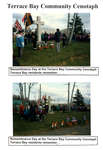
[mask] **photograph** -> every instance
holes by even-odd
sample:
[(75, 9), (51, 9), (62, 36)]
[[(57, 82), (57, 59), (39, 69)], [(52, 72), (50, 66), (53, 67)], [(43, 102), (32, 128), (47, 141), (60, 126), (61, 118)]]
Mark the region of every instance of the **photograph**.
[(91, 135), (91, 102), (90, 83), (88, 82), (75, 82), (51, 83), (47, 82), (47, 83), (32, 82), (32, 83), (27, 82), (21, 83), (13, 83), (13, 94), (12, 98), (13, 110), (13, 136), (68, 136), (75, 135), (73, 136), (82, 135)]
[(12, 65), (15, 66), (91, 66), (90, 61), (91, 63), (90, 56), (90, 14), (88, 13), (54, 13), (41, 13), (35, 12), (37, 13), (30, 13), (18, 14), (16, 13), (12, 14), (13, 19), (12, 20), (12, 39), (13, 37), (12, 44), (13, 50), (12, 59), (13, 57)]

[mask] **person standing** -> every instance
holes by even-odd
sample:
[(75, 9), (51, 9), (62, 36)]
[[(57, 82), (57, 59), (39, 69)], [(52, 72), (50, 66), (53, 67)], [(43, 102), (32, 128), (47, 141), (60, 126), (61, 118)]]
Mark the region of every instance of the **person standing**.
[(63, 48), (65, 48), (67, 39), (67, 37), (65, 33), (63, 33), (62, 38), (62, 42)]
[(24, 117), (24, 104), (22, 102), (19, 107), (19, 112), (21, 117)]
[(18, 48), (18, 57), (21, 57), (23, 52), (21, 51), (23, 51), (24, 43), (24, 37), (22, 31), (18, 31), (17, 35), (16, 36), (16, 45)]
[(47, 32), (45, 32), (44, 35), (44, 41), (46, 46), (47, 46), (48, 36)]
[(56, 47), (57, 52), (60, 52), (60, 42), (61, 34), (59, 29), (57, 29), (57, 32), (56, 30), (55, 35)]
[(35, 30), (35, 33), (32, 33), (32, 39), (33, 49), (36, 50), (37, 48), (37, 32)]
[(24, 37), (24, 41), (25, 47), (28, 43), (28, 38), (27, 33), (25, 33)]

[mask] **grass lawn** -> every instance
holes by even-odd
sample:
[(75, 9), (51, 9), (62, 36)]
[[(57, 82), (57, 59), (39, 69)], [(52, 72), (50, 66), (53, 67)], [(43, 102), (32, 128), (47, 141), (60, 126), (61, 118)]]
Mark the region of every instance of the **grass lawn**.
[[(27, 45), (23, 50), (23, 56), (21, 58), (17, 58), (17, 60), (20, 64), (20, 66), (90, 66), (90, 42), (75, 42), (77, 41), (73, 42), (68, 46), (67, 46), (64, 48), (63, 49), (61, 45), (61, 49), (60, 53), (58, 53), (56, 52), (56, 48), (53, 49), (51, 48), (40, 50), (33, 51), (32, 46), (33, 45)], [(17, 48), (15, 42), (13, 45), (13, 50), (14, 56), (17, 56)]]
[[(74, 136), (77, 132), (77, 135), (90, 135), (90, 112), (70, 112), (72, 113), (64, 112), (66, 113), (60, 112), (56, 112), (53, 114), (47, 114), (47, 115), (44, 120), (40, 122), (41, 121), (32, 121), (20, 119), (20, 118), (18, 115), (14, 115), (13, 118), (13, 135), (16, 136), (24, 136), (41, 135), (62, 135), (73, 134), (74, 132)], [(82, 118), (84, 114), (86, 115), (88, 120), (88, 124), (87, 126), (81, 123), (82, 124), (70, 127), (65, 126), (64, 128), (59, 127), (58, 129), (51, 129), (50, 126), (52, 121), (58, 121), (59, 123), (63, 120), (64, 120), (64, 122), (69, 114), (69, 117), (75, 116), (78, 120), (82, 120)]]

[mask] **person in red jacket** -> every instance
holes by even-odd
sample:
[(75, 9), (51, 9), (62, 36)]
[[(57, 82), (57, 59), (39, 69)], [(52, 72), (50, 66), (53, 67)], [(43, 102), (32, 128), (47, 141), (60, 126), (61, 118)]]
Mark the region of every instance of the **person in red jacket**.
[(24, 115), (24, 105), (22, 103), (19, 108), (21, 117), (25, 116)]

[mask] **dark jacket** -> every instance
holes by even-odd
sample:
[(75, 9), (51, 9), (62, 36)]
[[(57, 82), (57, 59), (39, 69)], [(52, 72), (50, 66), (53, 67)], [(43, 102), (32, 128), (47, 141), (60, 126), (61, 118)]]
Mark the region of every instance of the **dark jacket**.
[(56, 42), (60, 42), (61, 33), (58, 31), (55, 33), (55, 40)]
[(47, 42), (48, 40), (48, 34), (46, 33), (44, 33), (44, 41)]

